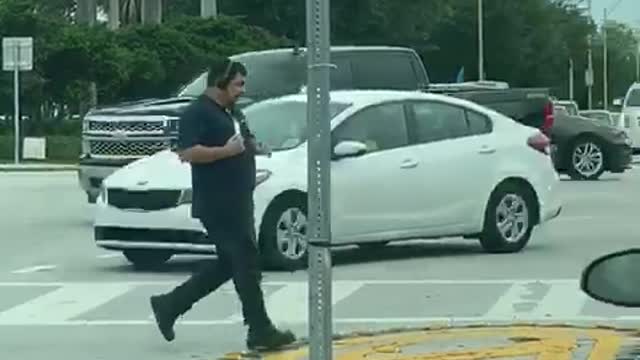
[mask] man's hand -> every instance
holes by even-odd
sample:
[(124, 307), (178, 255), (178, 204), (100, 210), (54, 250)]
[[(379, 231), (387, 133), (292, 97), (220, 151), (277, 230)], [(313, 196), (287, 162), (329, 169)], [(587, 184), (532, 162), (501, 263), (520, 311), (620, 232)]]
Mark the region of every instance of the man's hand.
[(232, 136), (227, 142), (224, 147), (224, 149), (228, 156), (234, 156), (239, 154), (245, 151), (245, 149), (244, 140), (240, 134), (235, 134), (237, 135)]
[(181, 162), (192, 162), (193, 160), (193, 148), (190, 148), (185, 150), (179, 151), (176, 152)]

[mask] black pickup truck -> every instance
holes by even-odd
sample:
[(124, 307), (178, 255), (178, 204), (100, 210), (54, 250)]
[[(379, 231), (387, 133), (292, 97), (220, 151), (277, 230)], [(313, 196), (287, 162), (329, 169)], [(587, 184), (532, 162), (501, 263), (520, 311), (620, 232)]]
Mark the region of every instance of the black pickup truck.
[[(429, 77), (422, 60), (413, 49), (401, 47), (366, 46), (344, 46), (331, 48), (331, 60), (336, 66), (331, 75), (331, 89), (386, 89), (437, 92), (473, 101), (491, 108), (508, 116), (523, 124), (538, 128), (546, 133), (553, 126), (553, 106), (547, 89), (537, 88), (510, 89), (498, 83), (486, 82), (455, 84), (430, 84)], [(83, 119), (83, 152), (80, 159), (79, 181), (90, 202), (95, 202), (102, 179), (118, 168), (140, 158), (171, 147), (176, 140), (179, 115), (187, 105), (205, 89), (206, 73), (204, 72), (178, 91), (175, 97), (164, 99), (150, 99), (119, 104), (93, 109)], [(243, 62), (248, 69), (251, 77), (240, 105), (245, 106), (255, 101), (299, 92), (304, 88), (307, 78), (305, 48), (284, 48), (263, 51), (249, 52), (231, 56), (236, 61)]]

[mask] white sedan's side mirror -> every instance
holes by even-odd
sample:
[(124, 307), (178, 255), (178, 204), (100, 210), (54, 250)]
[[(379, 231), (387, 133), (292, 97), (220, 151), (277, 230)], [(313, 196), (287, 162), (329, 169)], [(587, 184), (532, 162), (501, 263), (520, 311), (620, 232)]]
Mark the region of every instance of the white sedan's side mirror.
[(367, 151), (367, 145), (361, 142), (357, 141), (340, 141), (334, 148), (334, 158), (356, 157), (365, 154)]
[(584, 271), (581, 278), (581, 289), (592, 298), (601, 302), (626, 307), (640, 307), (640, 249), (631, 249), (623, 251), (611, 253), (596, 259), (587, 266)]

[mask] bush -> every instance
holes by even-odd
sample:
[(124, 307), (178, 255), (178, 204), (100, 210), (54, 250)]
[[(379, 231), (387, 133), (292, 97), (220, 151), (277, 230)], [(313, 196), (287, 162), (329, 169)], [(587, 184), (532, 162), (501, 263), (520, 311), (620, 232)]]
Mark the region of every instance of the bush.
[[(46, 160), (53, 162), (73, 162), (73, 163), (77, 162), (81, 151), (81, 141), (79, 136), (46, 136)], [(0, 137), (0, 160), (12, 160), (14, 155), (14, 140), (12, 135), (4, 135)]]

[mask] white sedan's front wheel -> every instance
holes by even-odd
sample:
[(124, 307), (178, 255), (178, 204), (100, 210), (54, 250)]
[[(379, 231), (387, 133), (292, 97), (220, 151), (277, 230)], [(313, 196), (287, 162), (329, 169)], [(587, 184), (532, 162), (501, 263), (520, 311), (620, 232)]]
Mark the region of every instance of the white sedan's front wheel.
[(263, 260), (267, 267), (282, 270), (295, 270), (305, 267), (308, 252), (307, 237), (307, 209), (306, 196), (297, 194), (289, 194), (275, 200), (266, 213), (260, 229), (260, 243)]
[(536, 197), (528, 187), (514, 182), (507, 182), (500, 185), (493, 193), (486, 208), (484, 228), (480, 238), (481, 244), (486, 251), (492, 253), (511, 253), (520, 251), (525, 247), (530, 239), (532, 230), (535, 224), (537, 207)]

